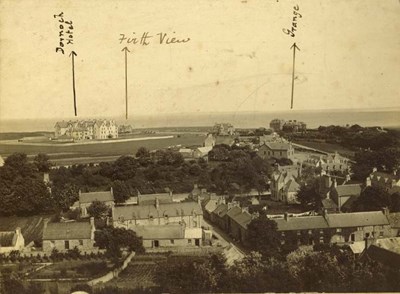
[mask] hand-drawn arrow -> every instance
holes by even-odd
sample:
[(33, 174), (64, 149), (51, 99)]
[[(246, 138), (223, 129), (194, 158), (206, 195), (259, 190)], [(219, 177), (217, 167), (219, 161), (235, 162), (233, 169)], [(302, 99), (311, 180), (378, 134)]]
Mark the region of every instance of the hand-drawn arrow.
[(125, 91), (126, 107), (126, 119), (128, 119), (128, 88), (127, 83), (128, 79), (127, 74), (127, 53), (130, 52), (127, 47), (125, 47), (121, 50), (124, 51), (125, 51)]
[(293, 47), (293, 61), (292, 78), (292, 84), (291, 101), (291, 109), (293, 109), (293, 105), (294, 89), (294, 83), (295, 67), (295, 55), (296, 49), (300, 51), (300, 49), (295, 43), (289, 48), (292, 49)]
[(75, 80), (74, 60), (74, 56), (78, 56), (77, 55), (75, 51), (72, 51), (69, 56), (71, 57), (72, 61), (72, 72), (73, 90), (74, 108), (74, 112), (76, 117), (77, 116), (77, 112), (76, 97)]

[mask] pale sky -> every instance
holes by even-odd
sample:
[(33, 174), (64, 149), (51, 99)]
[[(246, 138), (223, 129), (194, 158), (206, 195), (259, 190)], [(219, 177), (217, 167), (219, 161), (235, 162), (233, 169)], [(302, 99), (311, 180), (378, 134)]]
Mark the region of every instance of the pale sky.
[[(316, 109), (400, 107), (400, 2), (396, 0), (305, 0), (301, 1), (271, 0), (178, 1), (172, 0), (60, 1), (0, 0), (0, 119), (41, 118), (60, 118), (73, 116), (72, 76), (71, 61), (68, 55), (72, 49), (79, 55), (75, 57), (76, 90), (79, 116), (124, 116), (125, 109), (124, 53), (120, 50), (126, 46), (131, 50), (128, 56), (129, 115), (154, 115), (168, 113), (289, 110), (292, 72), (292, 45), (295, 41), (301, 50), (296, 52), (296, 72), (294, 110)], [(58, 21), (52, 15), (64, 12), (64, 19), (74, 21), (74, 46), (66, 48), (65, 56), (55, 52), (59, 39)], [(136, 36), (146, 32), (153, 36), (148, 46), (119, 44), (120, 33), (132, 37), (134, 31)], [(160, 32), (183, 39), (190, 38), (188, 43), (161, 45), (156, 42)], [(292, 38), (281, 31), (292, 26), (293, 8), (297, 3), (302, 18), (298, 19), (296, 36)]]

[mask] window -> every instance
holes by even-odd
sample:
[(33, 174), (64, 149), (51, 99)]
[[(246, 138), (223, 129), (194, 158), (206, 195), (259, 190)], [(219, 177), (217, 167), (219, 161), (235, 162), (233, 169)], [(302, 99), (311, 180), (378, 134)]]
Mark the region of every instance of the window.
[(383, 237), (384, 235), (383, 231), (380, 231), (379, 233), (379, 237)]
[(174, 244), (174, 239), (171, 239), (170, 242), (172, 244)]
[(351, 241), (354, 242), (355, 240), (355, 234), (351, 234)]
[(69, 250), (70, 249), (69, 242), (70, 241), (64, 241), (64, 245), (65, 249)]
[(370, 233), (365, 233), (365, 238), (369, 238), (370, 237)]
[(79, 240), (79, 245), (82, 246), (83, 246), (83, 240)]
[(188, 244), (192, 244), (192, 240), (190, 239), (188, 239)]

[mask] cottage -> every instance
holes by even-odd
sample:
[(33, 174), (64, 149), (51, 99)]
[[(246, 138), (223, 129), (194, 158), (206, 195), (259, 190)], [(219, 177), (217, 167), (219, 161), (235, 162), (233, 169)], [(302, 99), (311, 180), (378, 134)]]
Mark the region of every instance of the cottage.
[(86, 251), (94, 249), (94, 233), (95, 231), (94, 218), (90, 218), (90, 222), (75, 222), (53, 223), (49, 223), (45, 222), (43, 233), (43, 251), (50, 252), (54, 249), (56, 249), (61, 252), (76, 248), (77, 247), (80, 251)]
[(283, 142), (267, 142), (260, 146), (258, 151), (257, 153), (260, 157), (264, 159), (268, 159), (272, 158), (279, 159), (283, 158), (290, 159), (294, 159), (294, 149), (291, 143)]
[(174, 223), (183, 223), (189, 228), (194, 227), (201, 228), (203, 217), (203, 212), (201, 206), (198, 202), (160, 203), (156, 197), (154, 205), (139, 205), (117, 206), (112, 209), (113, 223), (114, 227), (124, 227), (128, 229), (133, 229), (137, 226), (152, 225), (164, 225)]
[(134, 230), (138, 236), (142, 237), (143, 241), (143, 246), (146, 248), (174, 247), (200, 246), (202, 238), (202, 228), (186, 228), (184, 224), (168, 224), (166, 225), (140, 225), (135, 227)]
[(254, 217), (248, 212), (247, 208), (233, 207), (227, 211), (227, 225), (229, 234), (236, 240), (240, 242), (245, 243), (247, 239), (247, 226), (251, 221)]
[[(78, 203), (81, 213), (81, 217), (86, 217), (88, 216), (87, 209), (93, 202), (94, 201), (99, 201), (104, 203), (111, 208), (114, 206), (114, 201), (113, 190), (111, 187), (110, 191), (106, 191), (90, 192), (82, 193), (79, 189), (79, 203)], [(76, 207), (76, 204), (73, 205)]]
[(331, 214), (325, 211), (323, 215), (305, 216), (292, 217), (288, 214), (285, 214), (284, 218), (273, 219), (277, 224), (279, 233), (281, 231), (282, 243), (287, 243), (309, 245), (320, 243), (326, 243), (349, 244), (355, 242), (362, 241), (366, 238), (383, 238), (392, 236), (391, 228), (388, 220), (387, 211), (358, 212), (354, 213), (335, 213)]
[(12, 251), (20, 251), (24, 249), (25, 245), (25, 241), (23, 236), (21, 232), (21, 228), (17, 227), (14, 231), (8, 231), (0, 232), (0, 252), (1, 254), (5, 253), (9, 253)]
[(202, 158), (207, 160), (208, 162), (208, 154), (212, 149), (214, 147), (209, 146), (207, 147), (199, 147), (195, 149), (193, 153), (193, 157), (197, 159)]

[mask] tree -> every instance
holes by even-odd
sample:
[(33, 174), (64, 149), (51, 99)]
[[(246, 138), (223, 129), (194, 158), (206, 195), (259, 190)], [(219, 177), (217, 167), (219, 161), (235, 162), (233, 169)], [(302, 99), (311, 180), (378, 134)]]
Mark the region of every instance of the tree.
[(297, 200), (300, 202), (304, 209), (313, 209), (317, 210), (319, 208), (320, 204), (320, 197), (318, 193), (316, 191), (316, 182), (314, 181), (309, 181), (311, 182), (301, 184), (299, 189), (296, 195)]
[(94, 218), (103, 219), (109, 214), (110, 208), (103, 202), (96, 200), (92, 202), (92, 203), (87, 209), (88, 214)]
[(43, 153), (39, 153), (34, 159), (34, 164), (39, 171), (42, 172), (49, 172), (51, 165), (50, 160), (49, 162), (49, 157), (48, 155)]
[(149, 158), (150, 156), (150, 152), (147, 148), (143, 147), (140, 147), (137, 151), (135, 156), (138, 158)]
[(359, 197), (352, 203), (351, 208), (352, 211), (373, 211), (380, 210), (384, 207), (390, 207), (391, 203), (391, 198), (389, 194), (385, 190), (380, 187), (375, 187), (369, 186), (364, 189), (361, 193)]
[(54, 185), (52, 188), (52, 196), (54, 200), (56, 206), (63, 211), (67, 211), (73, 204), (73, 203), (79, 199), (79, 190), (77, 186), (68, 182), (63, 185), (59, 186), (60, 185)]
[(132, 157), (130, 156), (121, 156), (114, 162), (113, 167), (113, 173), (112, 178), (115, 180), (120, 180), (124, 181), (129, 179), (134, 178), (138, 165), (137, 161)]
[(121, 249), (126, 248), (137, 253), (144, 253), (143, 243), (142, 238), (137, 236), (135, 232), (129, 229), (121, 228), (107, 227), (102, 230), (95, 232), (95, 239), (96, 245), (101, 249), (107, 249), (108, 255), (115, 258), (119, 258), (121, 255)]
[(116, 203), (123, 203), (130, 198), (130, 191), (128, 185), (123, 181), (117, 180), (112, 183), (112, 184), (114, 199)]
[(264, 212), (258, 216), (260, 217), (255, 218), (249, 223), (248, 228), (248, 246), (250, 249), (261, 253), (263, 257), (275, 257), (279, 255), (280, 243), (280, 236), (277, 230), (277, 223), (274, 221), (269, 219)]

